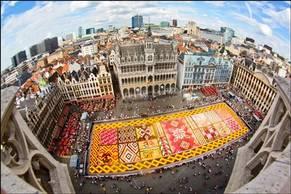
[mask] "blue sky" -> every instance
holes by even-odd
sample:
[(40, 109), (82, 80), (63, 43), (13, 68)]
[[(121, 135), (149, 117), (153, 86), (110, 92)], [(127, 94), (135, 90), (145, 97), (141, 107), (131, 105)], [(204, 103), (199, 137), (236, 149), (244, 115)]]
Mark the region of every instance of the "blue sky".
[(274, 51), (290, 59), (290, 1), (267, 1), (261, 2), (251, 1), (247, 2), (241, 1), (234, 2), (224, 1), (200, 2), (196, 1), (172, 2), (160, 2), (156, 1), (150, 2), (91, 2), (87, 1), (77, 2), (56, 2), (18, 1), (1, 1), (1, 70), (11, 65), (11, 57), (20, 50), (27, 49), (32, 45), (39, 42), (47, 37), (60, 36), (73, 32), (77, 33), (78, 27), (83, 25), (83, 28), (92, 27), (102, 27), (107, 28), (111, 23), (117, 27), (126, 26), (130, 26), (130, 17), (138, 13), (144, 16), (144, 21), (147, 22), (149, 15), (151, 22), (159, 23), (161, 21), (170, 21), (177, 18), (179, 26), (183, 26), (190, 20), (194, 21), (201, 27), (205, 27), (218, 29), (222, 26), (227, 26), (233, 28), (238, 36), (245, 38), (246, 36), (254, 38), (258, 44), (267, 44), (273, 47)]

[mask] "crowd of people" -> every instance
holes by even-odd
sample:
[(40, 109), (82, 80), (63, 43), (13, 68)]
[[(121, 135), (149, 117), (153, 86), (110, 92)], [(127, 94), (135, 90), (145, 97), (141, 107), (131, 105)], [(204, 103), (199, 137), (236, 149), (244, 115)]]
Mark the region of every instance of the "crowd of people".
[(90, 136), (91, 124), (88, 122), (82, 122), (80, 127), (78, 131), (77, 138), (76, 140), (74, 153), (78, 155), (80, 163), (85, 163), (86, 159), (87, 151), (89, 149), (90, 141)]
[(164, 96), (160, 98), (152, 98), (151, 100), (147, 101), (147, 105), (145, 110), (141, 108), (139, 103), (134, 101), (127, 101), (123, 102), (123, 103), (126, 108), (124, 112), (122, 112), (118, 115), (113, 116), (113, 110), (108, 111), (93, 117), (95, 121), (101, 121), (126, 119), (137, 118), (147, 116), (151, 116), (159, 114), (167, 113), (184, 110), (212, 104), (222, 102), (223, 98), (219, 95), (213, 95), (211, 96), (203, 96), (205, 97), (198, 99), (200, 100), (192, 100), (187, 102), (183, 100), (184, 101), (179, 104), (170, 104), (172, 103), (167, 104), (168, 101), (171, 96)]
[(60, 135), (59, 139), (58, 146), (54, 147), (57, 149), (55, 152), (58, 156), (67, 156), (71, 155), (71, 152), (74, 145), (76, 139), (77, 131), (79, 128), (80, 122), (79, 124), (80, 116), (81, 114), (78, 112), (72, 112), (72, 113), (69, 117), (67, 122), (66, 123), (64, 128)]
[[(214, 177), (222, 176), (229, 177), (222, 165), (219, 161), (223, 161), (229, 167), (229, 161), (235, 158), (233, 154), (235, 149), (242, 143), (249, 139), (259, 124), (253, 120), (252, 111), (254, 110), (251, 106), (247, 106), (246, 103), (241, 103), (236, 100), (231, 99), (221, 95), (221, 92), (217, 90), (213, 95), (207, 95), (197, 100), (193, 100), (188, 102), (184, 102), (180, 104), (169, 104), (166, 106), (151, 104), (156, 100), (152, 99), (148, 102), (148, 106), (146, 111), (141, 112), (137, 103), (134, 103), (130, 101), (126, 103), (125, 107), (129, 110), (131, 109), (132, 114), (128, 114), (122, 113), (118, 116), (113, 116), (113, 110), (117, 101), (105, 99), (96, 101), (83, 102), (77, 104), (82, 111), (87, 111), (94, 121), (113, 120), (147, 116), (157, 114), (170, 112), (202, 106), (225, 101), (248, 123), (253, 128), (247, 135), (236, 142), (230, 144), (207, 155), (189, 162), (182, 163), (178, 166), (184, 165), (191, 166), (193, 170), (192, 177), (203, 177), (204, 181), (204, 186), (207, 186), (208, 180)], [(92, 184), (99, 185), (103, 192), (105, 193), (108, 188), (103, 182), (109, 179), (124, 181), (128, 182), (130, 187), (136, 190), (144, 190), (145, 193), (151, 193), (154, 189), (156, 194), (156, 189), (152, 186), (143, 182), (138, 183), (137, 181), (133, 181), (134, 178), (140, 175), (132, 175), (134, 176), (122, 177), (88, 177), (80, 182), (80, 187), (81, 189), (88, 180)], [(88, 149), (90, 132), (85, 125), (84, 125), (78, 134), (76, 152), (80, 153), (84, 152)], [(189, 192), (196, 193), (195, 188), (191, 186), (186, 186), (190, 179), (187, 177), (182, 177), (177, 180), (178, 187), (172, 186), (168, 186), (168, 191), (178, 193)], [(114, 192), (119, 193), (125, 192), (118, 185), (113, 183), (110, 187)], [(214, 192), (222, 188), (224, 188), (227, 182), (215, 185), (214, 187), (210, 188), (212, 192)], [(177, 172), (175, 167), (172, 168), (159, 170), (156, 172), (161, 174), (159, 178), (162, 178), (163, 174), (159, 172), (170, 170), (173, 176)], [(217, 161), (215, 166), (210, 166), (205, 163), (204, 160), (212, 160)], [(169, 97), (163, 97), (162, 101), (166, 103)], [(77, 172), (74, 176), (78, 177), (80, 176)], [(229, 91), (229, 88), (224, 88), (228, 91)], [(67, 140), (71, 138), (63, 138)]]
[[(187, 162), (181, 163), (174, 167), (168, 168), (163, 168), (155, 170), (152, 174), (152, 179), (157, 179), (168, 178), (163, 174), (168, 172), (175, 177), (175, 175), (179, 173), (179, 167), (186, 167), (191, 169), (187, 171), (187, 176), (178, 176), (176, 180), (175, 184), (170, 184), (163, 188), (163, 186), (158, 186), (147, 182), (143, 181), (138, 181), (138, 177), (143, 175), (134, 175), (118, 177), (111, 176), (105, 177), (87, 177), (83, 179), (79, 182), (79, 187), (78, 189), (82, 190), (85, 183), (95, 185), (101, 189), (104, 194), (109, 191), (117, 193), (129, 193), (129, 191), (125, 191), (117, 184), (113, 183), (109, 185), (105, 183), (111, 180), (127, 182), (129, 187), (136, 191), (136, 193), (161, 193), (159, 194), (168, 193), (200, 193), (195, 187), (194, 182), (190, 182), (190, 179), (195, 178), (203, 178), (203, 188), (209, 192), (215, 192), (219, 190), (223, 190), (225, 188), (228, 179), (230, 175), (229, 173), (231, 168), (230, 162), (235, 160), (235, 150), (248, 139), (248, 135), (245, 136), (238, 141), (233, 142), (213, 152)], [(214, 186), (208, 182), (212, 179), (216, 179), (220, 180), (222, 176), (224, 181), (218, 181)], [(162, 191), (158, 190), (162, 188)]]
[[(261, 123), (261, 121), (255, 119), (253, 115), (253, 114), (256, 110), (254, 106), (253, 107), (251, 102), (242, 99), (239, 93), (232, 89), (231, 89), (223, 92), (223, 95), (226, 102), (245, 122), (249, 127), (251, 130), (252, 131), (256, 130), (259, 126)], [(239, 100), (236, 98), (229, 97), (227, 94), (228, 91), (230, 91), (238, 96), (239, 99), (241, 99), (243, 100)]]
[(72, 102), (72, 104), (78, 106), (82, 112), (88, 112), (88, 114), (91, 114), (95, 112), (106, 111), (113, 109), (115, 106), (116, 101), (115, 98), (103, 98), (101, 99), (93, 100), (89, 100), (76, 102)]
[[(116, 104), (116, 100), (113, 98), (102, 98), (104, 99), (93, 100), (81, 101), (73, 103), (71, 103), (77, 106), (78, 106), (81, 112), (88, 112), (89, 116), (94, 120), (95, 120), (97, 114), (95, 114), (101, 112), (105, 113), (108, 112), (114, 108)], [(109, 113), (108, 118), (110, 115)]]

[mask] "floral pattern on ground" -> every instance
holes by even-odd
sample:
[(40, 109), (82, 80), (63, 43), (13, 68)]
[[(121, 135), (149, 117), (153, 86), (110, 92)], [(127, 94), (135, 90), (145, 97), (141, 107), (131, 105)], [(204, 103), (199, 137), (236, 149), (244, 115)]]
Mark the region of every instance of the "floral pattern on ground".
[(238, 123), (232, 118), (229, 118), (225, 120), (226, 125), (233, 131), (235, 131), (239, 129), (240, 127)]
[(134, 142), (135, 143), (119, 144), (119, 157), (121, 162), (126, 163), (134, 163), (139, 161), (140, 160), (139, 153), (138, 144)]
[(214, 127), (210, 125), (210, 126), (205, 127), (200, 129), (204, 137), (208, 142), (213, 140), (219, 138), (219, 133)]
[(178, 153), (198, 146), (194, 137), (193, 133), (189, 128), (184, 118), (177, 118), (172, 120), (166, 121), (162, 121), (161, 124), (164, 130), (170, 145), (172, 153)]
[(119, 162), (118, 157), (118, 146), (116, 145), (108, 145), (104, 146), (99, 146), (98, 153), (98, 165), (113, 165), (118, 163)]
[(227, 111), (224, 110), (226, 109), (220, 108), (218, 109), (215, 110), (215, 111), (219, 116), (222, 120), (225, 120), (231, 117), (232, 117), (230, 113)]
[[(90, 148), (88, 173), (91, 175), (113, 173), (125, 173), (131, 171), (137, 171), (161, 167), (169, 165), (173, 163), (189, 159), (214, 150), (231, 141), (239, 138), (246, 134), (248, 130), (244, 124), (230, 107), (224, 103), (218, 103), (218, 104), (202, 107), (196, 109), (188, 110), (144, 118), (132, 119), (114, 122), (107, 122), (95, 124), (91, 134), (91, 143)], [(117, 144), (109, 145), (101, 145), (99, 135), (104, 131), (109, 131), (116, 128), (117, 134)], [(205, 114), (207, 125), (203, 127), (199, 127), (191, 117), (198, 114)], [(145, 135), (143, 140), (138, 133), (140, 126), (146, 126), (151, 128), (155, 135), (146, 137), (149, 132), (139, 133)], [(111, 143), (115, 142), (108, 139), (106, 141), (102, 139), (103, 143)], [(212, 119), (218, 121), (214, 123)], [(215, 111), (216, 115), (211, 113)], [(238, 124), (239, 129), (236, 129)], [(224, 117), (227, 119), (222, 119)]]
[(161, 152), (159, 148), (155, 148), (153, 149), (145, 149), (140, 151), (141, 159), (144, 160), (150, 160), (158, 158), (161, 158), (162, 157)]
[(216, 123), (212, 125), (217, 129), (220, 134), (220, 136), (224, 137), (232, 133), (231, 132), (231, 131), (228, 127), (224, 122), (218, 122), (220, 123)]
[(152, 139), (156, 137), (155, 131), (154, 130), (152, 126), (144, 125), (136, 127), (137, 140), (139, 141)]
[(206, 114), (201, 113), (200, 114), (192, 115), (192, 118), (196, 124), (199, 128), (202, 127), (204, 127), (210, 125), (211, 123), (205, 115)]
[(139, 146), (140, 151), (141, 150), (148, 149), (156, 148), (159, 147), (158, 140), (156, 139), (152, 139), (150, 140), (140, 141), (138, 142)]
[(103, 130), (99, 132), (99, 141), (100, 145), (108, 145), (117, 144), (117, 130), (115, 129), (105, 129), (107, 130)]
[(135, 128), (131, 126), (126, 126), (128, 127), (125, 127), (118, 129), (118, 142), (121, 143), (127, 143), (136, 141), (135, 132)]

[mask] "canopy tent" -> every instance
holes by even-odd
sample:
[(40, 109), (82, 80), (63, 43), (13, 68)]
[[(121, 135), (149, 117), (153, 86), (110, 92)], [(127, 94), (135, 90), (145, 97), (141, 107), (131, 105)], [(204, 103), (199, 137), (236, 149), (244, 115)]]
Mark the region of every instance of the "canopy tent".
[(232, 99), (233, 98), (236, 96), (231, 92), (229, 91), (228, 93)]
[(191, 100), (191, 94), (189, 93), (185, 93), (184, 95), (183, 93), (183, 98), (185, 98), (187, 100)]
[(253, 114), (254, 118), (258, 121), (262, 121), (261, 120), (254, 112)]
[(88, 116), (88, 113), (87, 112), (83, 112), (81, 117), (81, 121), (86, 120)]
[(70, 163), (69, 166), (72, 167), (76, 168), (77, 166), (78, 156), (76, 155), (72, 155), (70, 159)]

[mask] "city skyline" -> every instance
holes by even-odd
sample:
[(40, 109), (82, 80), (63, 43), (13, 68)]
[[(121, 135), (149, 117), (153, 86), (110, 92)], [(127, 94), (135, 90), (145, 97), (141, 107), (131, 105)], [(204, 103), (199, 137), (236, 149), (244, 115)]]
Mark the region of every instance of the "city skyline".
[(1, 68), (2, 70), (11, 65), (11, 57), (21, 50), (27, 50), (32, 45), (39, 42), (48, 37), (57, 36), (64, 36), (71, 32), (77, 33), (79, 25), (84, 28), (95, 27), (108, 27), (111, 23), (117, 27), (126, 26), (131, 26), (131, 17), (137, 14), (145, 16), (144, 21), (150, 16), (151, 22), (159, 24), (160, 21), (170, 21), (177, 18), (179, 26), (184, 26), (187, 22), (192, 20), (196, 22), (198, 26), (218, 29), (222, 26), (232, 27), (238, 36), (254, 38), (257, 43), (270, 45), (276, 53), (277, 52), (290, 60), (290, 2), (226, 2), (222, 1), (208, 2), (137, 2), (133, 4), (129, 2), (23, 2), (11, 1), (9, 2), (1, 2), (1, 39), (2, 43), (1, 50)]

